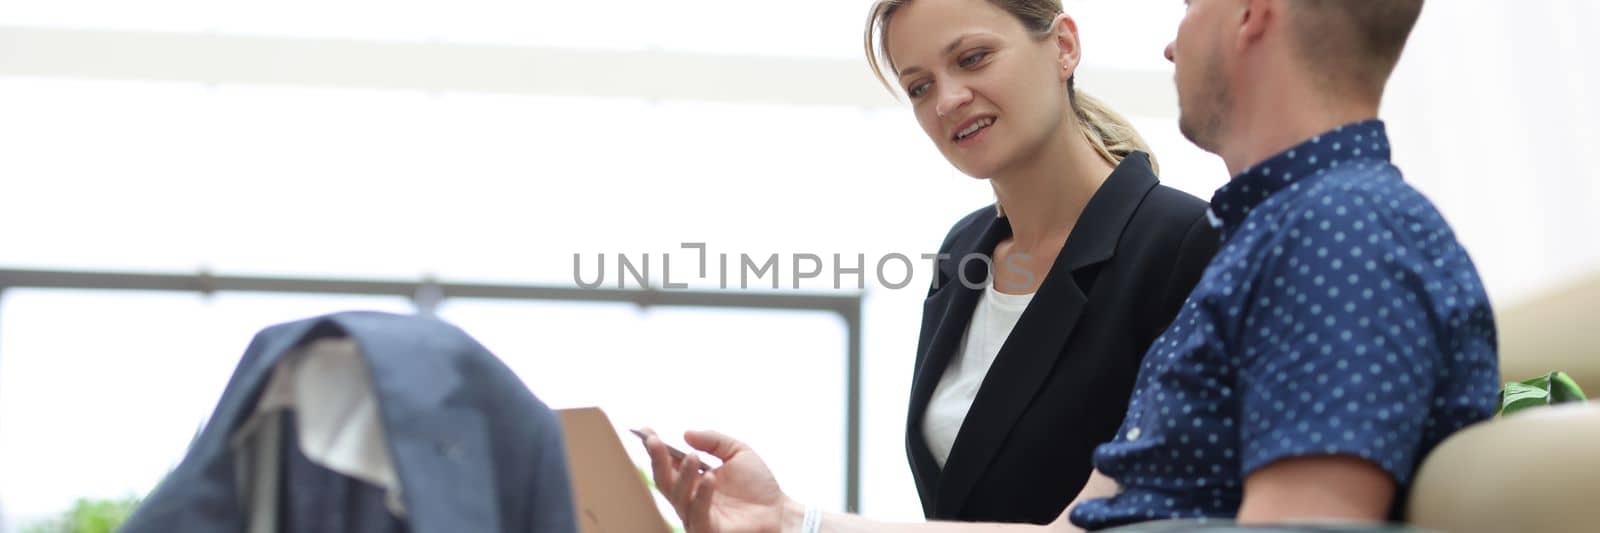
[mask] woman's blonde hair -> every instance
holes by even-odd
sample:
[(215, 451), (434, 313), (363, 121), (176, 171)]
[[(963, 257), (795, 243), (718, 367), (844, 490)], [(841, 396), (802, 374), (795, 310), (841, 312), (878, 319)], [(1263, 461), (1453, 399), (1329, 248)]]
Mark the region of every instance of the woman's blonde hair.
[[(1082, 130), (1093, 149), (1113, 166), (1135, 151), (1150, 153), (1148, 145), (1128, 120), (1100, 100), (1074, 88), (1074, 79), (1068, 79), (1069, 102)], [(864, 48), (869, 65), (880, 82), (892, 92), (899, 93), (899, 89), (890, 83), (885, 71), (894, 71), (893, 59), (888, 55), (886, 38), (890, 19), (895, 12), (913, 0), (876, 0), (872, 5), (864, 32)], [(986, 0), (1014, 16), (1031, 33), (1038, 39), (1047, 38), (1053, 31), (1055, 18), (1064, 12), (1060, 0)], [(1151, 153), (1150, 160), (1152, 170), (1159, 171), (1155, 158)]]

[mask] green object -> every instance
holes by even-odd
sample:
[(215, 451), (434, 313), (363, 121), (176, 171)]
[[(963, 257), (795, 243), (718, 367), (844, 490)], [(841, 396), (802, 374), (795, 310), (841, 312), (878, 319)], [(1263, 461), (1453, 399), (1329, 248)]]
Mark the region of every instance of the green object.
[(1518, 382), (1507, 382), (1501, 392), (1500, 415), (1505, 416), (1530, 407), (1562, 403), (1586, 401), (1586, 397), (1579, 386), (1565, 372), (1554, 371), (1546, 375)]
[[(641, 467), (635, 467), (644, 483), (652, 493), (657, 491), (656, 487), (650, 475)], [(667, 518), (674, 533), (684, 533), (684, 529), (677, 521), (676, 517), (665, 517), (663, 518)]]
[(116, 530), (132, 513), (139, 503), (139, 498), (130, 497), (121, 500), (101, 499), (79, 499), (69, 511), (59, 518), (24, 528), (23, 533), (110, 533)]

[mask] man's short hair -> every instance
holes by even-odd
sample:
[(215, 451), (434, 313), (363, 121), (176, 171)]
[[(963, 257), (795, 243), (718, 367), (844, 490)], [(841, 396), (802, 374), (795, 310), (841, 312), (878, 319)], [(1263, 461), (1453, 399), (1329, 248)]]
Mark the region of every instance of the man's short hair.
[(1333, 86), (1348, 90), (1372, 91), (1371, 96), (1379, 96), (1397, 62), (1422, 9), (1423, 0), (1288, 0), (1291, 7), (1292, 30), (1297, 34), (1298, 51), (1316, 71), (1332, 77)]

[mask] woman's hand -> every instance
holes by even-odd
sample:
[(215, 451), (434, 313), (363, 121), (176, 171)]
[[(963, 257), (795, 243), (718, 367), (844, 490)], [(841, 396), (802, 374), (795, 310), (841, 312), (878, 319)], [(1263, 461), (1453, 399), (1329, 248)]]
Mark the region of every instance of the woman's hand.
[(723, 434), (707, 431), (692, 431), (685, 434), (685, 440), (690, 446), (720, 459), (723, 465), (702, 474), (698, 471), (702, 465), (697, 454), (689, 453), (680, 461), (673, 460), (661, 439), (647, 429), (646, 447), (649, 453), (656, 487), (670, 501), (688, 533), (783, 533), (797, 530), (802, 516), (800, 508), (782, 492), (768, 467), (748, 446)]

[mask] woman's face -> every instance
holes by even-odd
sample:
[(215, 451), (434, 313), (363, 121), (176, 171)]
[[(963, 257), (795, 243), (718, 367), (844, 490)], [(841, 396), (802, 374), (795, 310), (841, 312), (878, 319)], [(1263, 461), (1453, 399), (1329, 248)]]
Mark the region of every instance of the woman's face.
[(1077, 65), (1076, 35), (1070, 19), (1062, 17), (1050, 39), (1036, 39), (1015, 17), (986, 0), (916, 0), (903, 6), (891, 16), (886, 37), (887, 51), (901, 86), (907, 93), (920, 126), (947, 159), (964, 174), (987, 179), (1038, 153), (1060, 130), (1067, 112), (1066, 82)]

